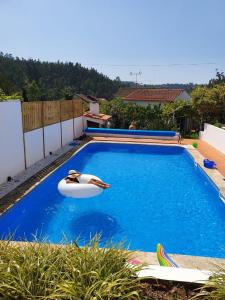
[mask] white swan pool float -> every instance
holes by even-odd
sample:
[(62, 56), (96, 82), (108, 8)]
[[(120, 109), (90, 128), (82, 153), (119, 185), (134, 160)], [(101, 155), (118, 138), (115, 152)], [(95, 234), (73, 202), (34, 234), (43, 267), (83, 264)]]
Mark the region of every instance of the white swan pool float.
[(96, 179), (101, 181), (101, 179), (93, 175), (87, 174), (83, 174), (78, 177), (79, 183), (66, 183), (66, 179), (62, 179), (58, 184), (58, 190), (62, 195), (66, 197), (79, 198), (87, 198), (96, 196), (102, 193), (103, 189), (93, 184), (89, 184), (90, 179)]

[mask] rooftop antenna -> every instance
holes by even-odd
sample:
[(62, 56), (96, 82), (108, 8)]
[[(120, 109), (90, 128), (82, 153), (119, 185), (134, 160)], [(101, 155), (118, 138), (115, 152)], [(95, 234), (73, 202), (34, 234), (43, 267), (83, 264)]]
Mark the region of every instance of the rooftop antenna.
[(137, 76), (139, 76), (143, 73), (140, 71), (138, 72), (130, 72), (130, 76), (135, 76), (136, 78), (136, 88), (137, 86)]

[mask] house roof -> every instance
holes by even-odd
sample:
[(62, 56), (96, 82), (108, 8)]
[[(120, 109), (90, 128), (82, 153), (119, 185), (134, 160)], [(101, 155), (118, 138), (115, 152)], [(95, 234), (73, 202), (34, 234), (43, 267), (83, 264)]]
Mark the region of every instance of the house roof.
[(110, 115), (103, 114), (99, 114), (97, 115), (89, 112), (85, 112), (83, 115), (84, 117), (91, 118), (97, 120), (107, 121), (111, 119), (112, 116)]
[(75, 95), (84, 101), (90, 103), (94, 103), (98, 102), (98, 99), (96, 97), (89, 95), (79, 94), (75, 94)]
[(171, 102), (175, 100), (184, 90), (182, 89), (145, 89), (141, 88), (143, 89), (136, 89), (130, 90), (130, 92), (124, 96), (121, 96), (123, 100), (130, 101), (154, 101), (167, 102)]
[(121, 97), (121, 98), (126, 96), (132, 92), (133, 91), (138, 89), (135, 87), (120, 87), (118, 91), (116, 92), (115, 97)]

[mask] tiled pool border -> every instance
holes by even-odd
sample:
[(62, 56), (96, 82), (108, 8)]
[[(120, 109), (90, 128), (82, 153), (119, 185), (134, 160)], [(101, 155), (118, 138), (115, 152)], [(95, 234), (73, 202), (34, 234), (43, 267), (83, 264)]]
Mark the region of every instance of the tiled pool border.
[[(173, 144), (148, 143), (138, 142), (102, 141), (95, 141), (88, 139), (84, 139), (79, 145), (73, 146), (67, 145), (58, 151), (55, 152), (53, 156), (47, 158), (35, 164), (14, 178), (14, 182), (7, 183), (0, 186), (0, 215), (5, 212), (34, 188), (69, 159), (80, 151), (86, 146), (91, 143), (109, 143), (151, 145), (178, 147), (182, 147), (186, 149), (193, 159), (208, 176), (218, 189), (221, 195), (221, 200), (225, 202), (225, 182), (223, 176), (215, 169), (206, 169), (203, 164), (203, 160), (204, 158), (201, 153), (191, 145)], [(225, 264), (225, 259), (217, 258), (194, 256), (174, 254), (170, 255), (181, 267), (210, 270), (214, 271), (220, 266)], [(158, 264), (156, 253), (135, 251), (134, 254), (142, 263), (149, 264)]]

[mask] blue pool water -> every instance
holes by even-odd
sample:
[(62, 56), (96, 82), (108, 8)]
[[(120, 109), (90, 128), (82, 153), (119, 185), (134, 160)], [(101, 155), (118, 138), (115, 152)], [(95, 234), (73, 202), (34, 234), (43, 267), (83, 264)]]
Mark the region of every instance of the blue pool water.
[[(4, 236), (13, 232), (15, 240), (25, 239), (32, 240), (34, 234), (47, 237), (52, 243), (61, 243), (64, 235), (69, 241), (74, 240), (80, 235), (80, 245), (97, 233), (101, 233), (103, 246), (105, 241), (111, 238), (116, 242), (124, 240), (130, 245), (130, 249), (139, 249), (145, 251), (154, 251), (158, 242), (162, 243), (168, 252), (173, 253), (217, 257), (225, 257), (225, 252), (223, 248), (225, 244), (225, 206), (219, 197), (218, 192), (210, 180), (200, 168), (195, 166), (194, 162), (188, 152), (181, 147), (158, 146), (152, 145), (134, 145), (107, 143), (90, 143), (34, 189), (0, 218), (0, 235)], [(111, 184), (111, 187), (95, 198), (81, 199), (66, 198), (60, 195), (57, 190), (57, 184), (67, 173), (68, 169), (77, 169), (84, 173), (94, 174), (106, 182)]]

